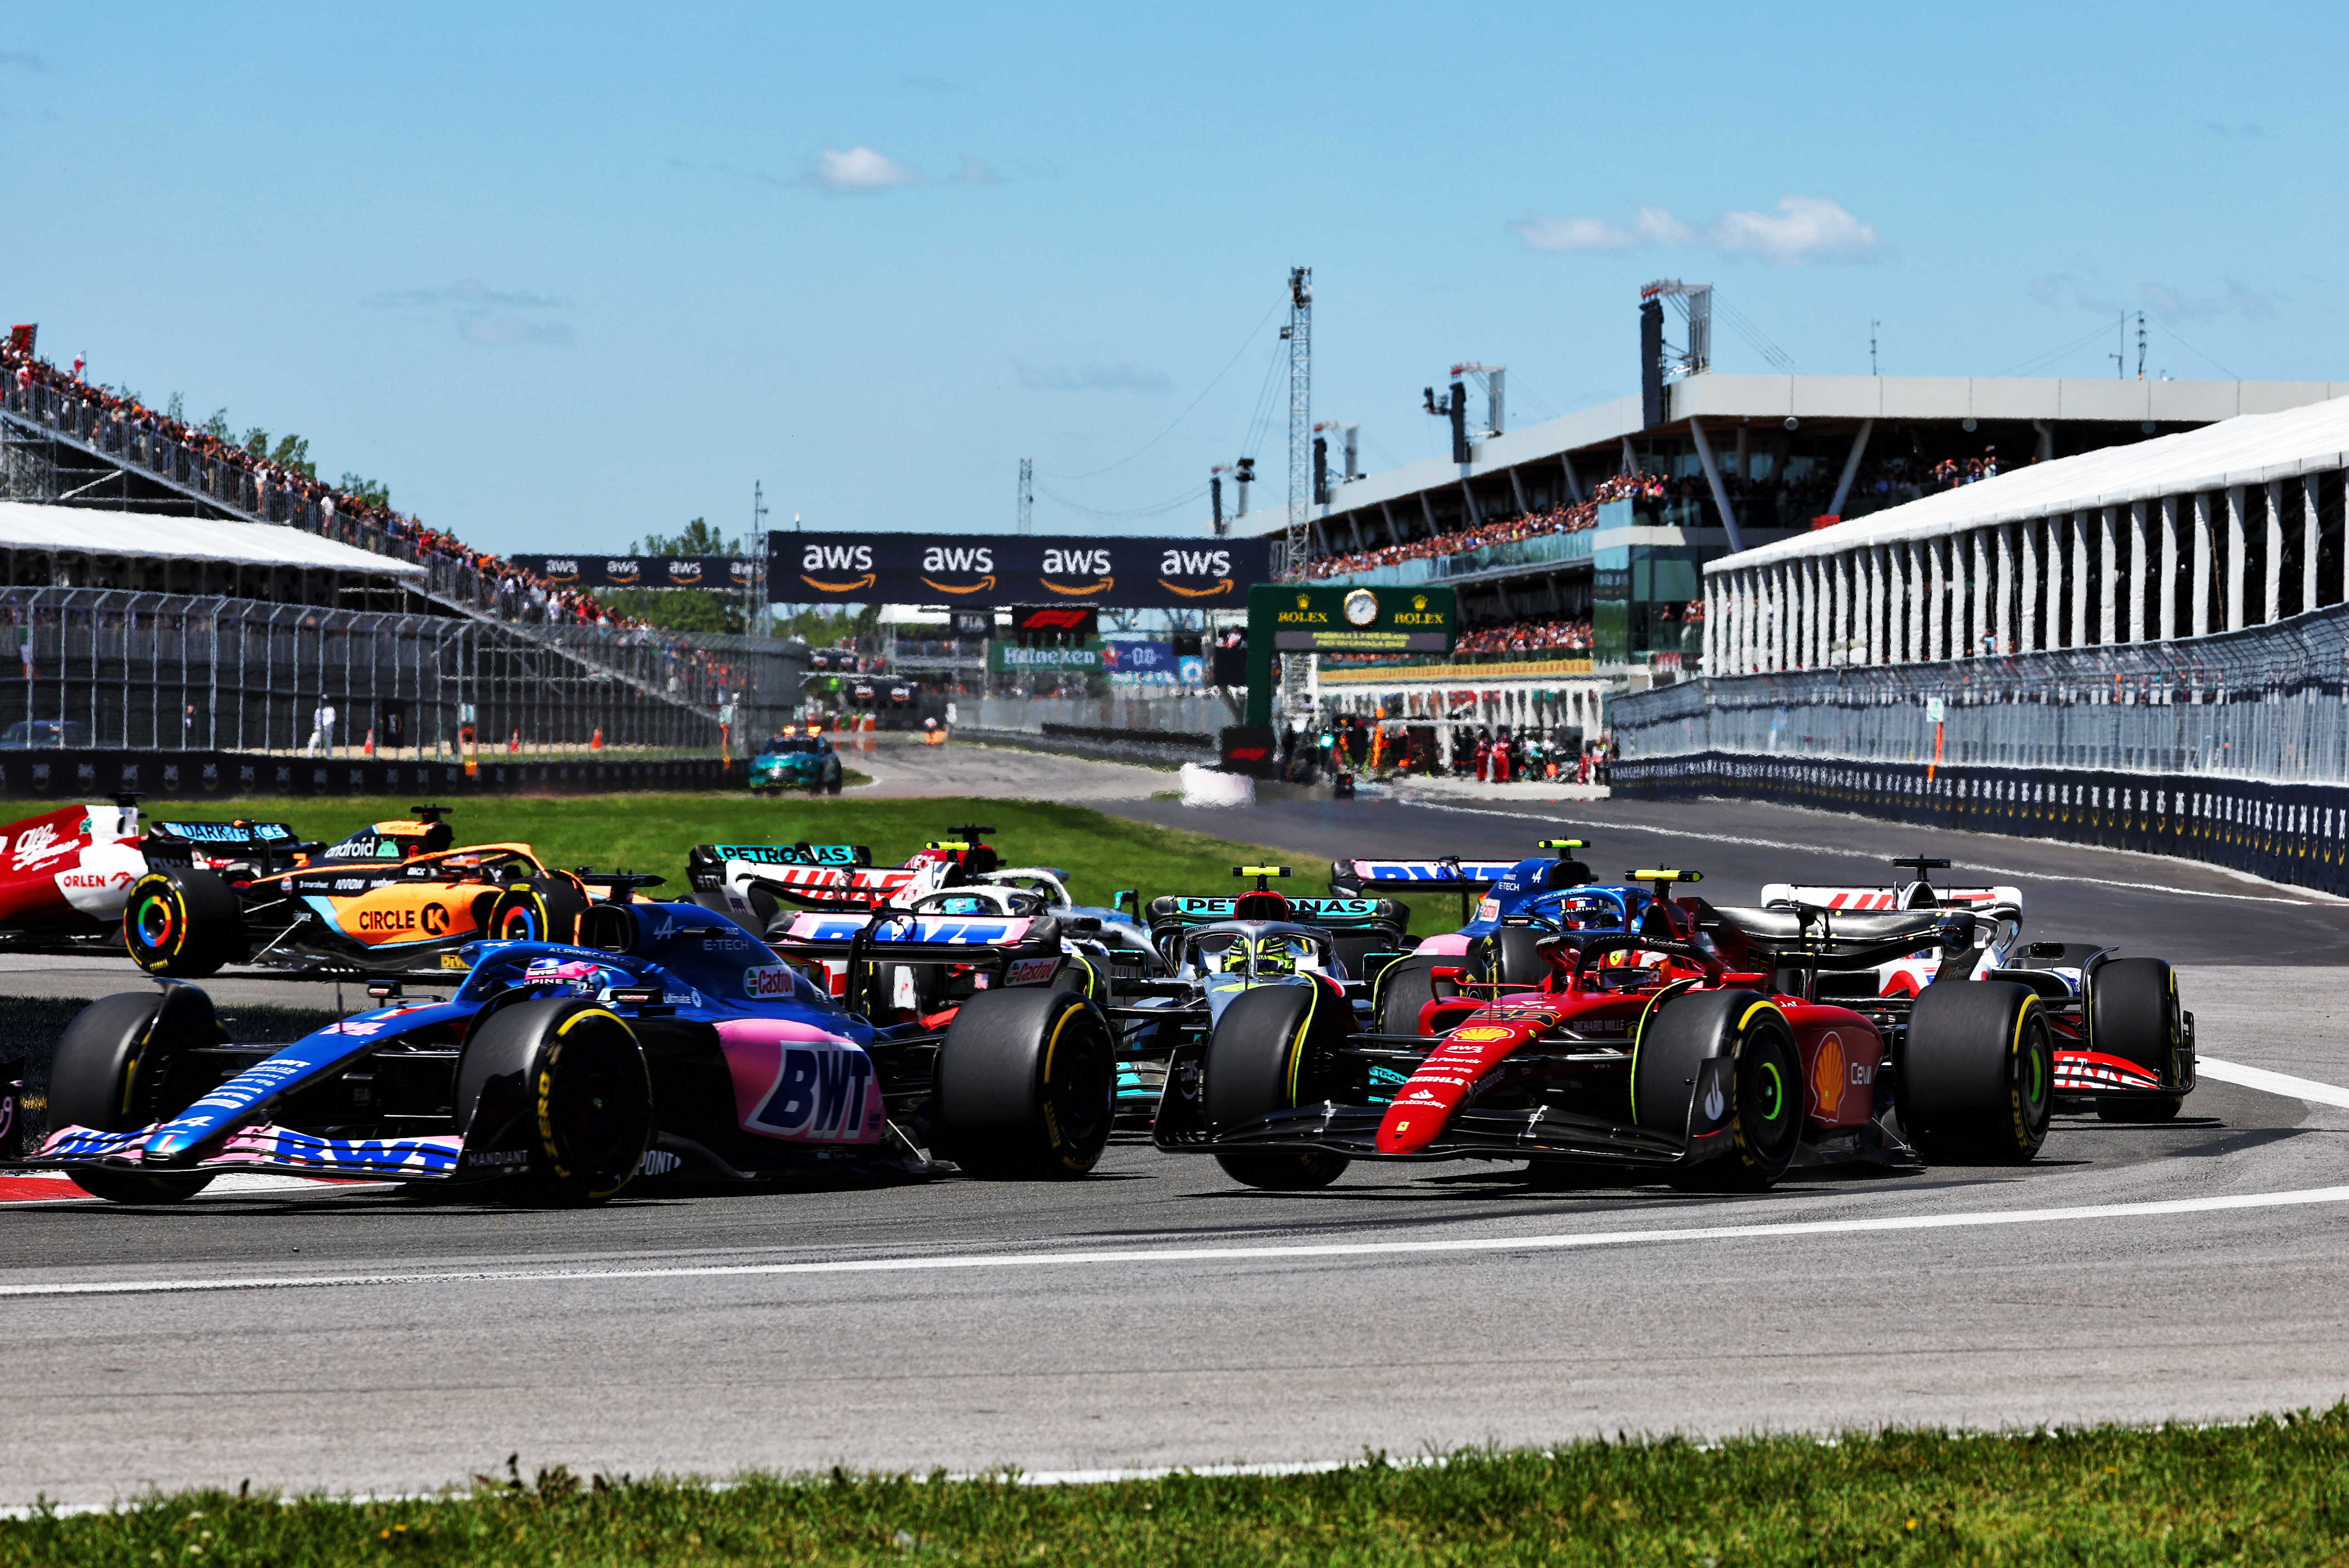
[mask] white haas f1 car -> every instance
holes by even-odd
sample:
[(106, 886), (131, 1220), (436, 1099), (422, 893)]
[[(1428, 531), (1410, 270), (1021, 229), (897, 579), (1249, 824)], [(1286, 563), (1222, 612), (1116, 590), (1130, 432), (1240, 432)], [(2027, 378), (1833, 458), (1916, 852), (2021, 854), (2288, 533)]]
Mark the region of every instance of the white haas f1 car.
[(827, 911), (864, 911), (910, 908), (917, 896), (994, 873), (1001, 862), (993, 847), (978, 840), (994, 828), (972, 824), (949, 829), (949, 838), (931, 843), (896, 867), (874, 867), (869, 847), (842, 844), (720, 844), (695, 846), (688, 854), (688, 874), (695, 902), (762, 933), (771, 932), (785, 905)]
[(1912, 877), (1901, 883), (1876, 887), (1767, 884), (1761, 890), (1761, 905), (1851, 939), (1865, 935), (1869, 921), (1920, 909), (1964, 909), (1976, 915), (1973, 949), (1951, 954), (1930, 946), (1858, 973), (1817, 976), (1821, 995), (1866, 1010), (1865, 998), (1914, 998), (1936, 981), (1961, 980), (2023, 984), (2041, 998), (2052, 1037), (2055, 1109), (2088, 1110), (2109, 1121), (2167, 1121), (2176, 1116), (2197, 1078), (2194, 1016), (2179, 1006), (2174, 971), (2166, 961), (2149, 957), (2122, 957), (2107, 943), (2022, 940), (2023, 895), (2013, 886), (1934, 888), (1930, 874), (1951, 867), (1947, 859), (1914, 857), (1892, 862)]
[(247, 864), (264, 870), (293, 867), (297, 855), (319, 846), (301, 844), (289, 826), (274, 823), (164, 821), (142, 824), (136, 794), (125, 794), (107, 802), (66, 805), (0, 828), (0, 945), (84, 945), (95, 940), (119, 944), (122, 915), (133, 887), (150, 870), (167, 866), (216, 869)]

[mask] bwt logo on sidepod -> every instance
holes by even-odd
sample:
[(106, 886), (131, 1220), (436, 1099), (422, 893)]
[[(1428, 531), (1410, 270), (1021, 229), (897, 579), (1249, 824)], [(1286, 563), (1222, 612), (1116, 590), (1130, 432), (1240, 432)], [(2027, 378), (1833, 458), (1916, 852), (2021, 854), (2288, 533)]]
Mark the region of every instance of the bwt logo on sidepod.
[(783, 1048), (776, 1084), (747, 1123), (749, 1129), (788, 1137), (831, 1135), (848, 1137), (863, 1131), (872, 1064), (862, 1051), (852, 1047), (812, 1044)]

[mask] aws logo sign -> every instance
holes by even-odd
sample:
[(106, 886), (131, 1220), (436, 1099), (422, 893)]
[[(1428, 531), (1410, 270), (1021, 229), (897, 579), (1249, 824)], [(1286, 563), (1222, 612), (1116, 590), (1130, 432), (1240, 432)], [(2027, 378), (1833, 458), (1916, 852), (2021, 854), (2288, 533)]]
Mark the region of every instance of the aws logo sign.
[(933, 546), (925, 553), (921, 568), (926, 572), (975, 573), (989, 573), (995, 570), (992, 549), (986, 547), (957, 547)]
[(1220, 576), (1231, 574), (1229, 550), (1168, 549), (1164, 553), (1159, 568), (1161, 575), (1168, 576)]
[(869, 545), (839, 546), (810, 545), (802, 553), (802, 569), (806, 571), (838, 571), (864, 572), (874, 570), (873, 551)]
[(1045, 576), (1071, 576), (1108, 575), (1112, 570), (1112, 553), (1105, 549), (1087, 549), (1047, 548), (1043, 553), (1041, 570)]

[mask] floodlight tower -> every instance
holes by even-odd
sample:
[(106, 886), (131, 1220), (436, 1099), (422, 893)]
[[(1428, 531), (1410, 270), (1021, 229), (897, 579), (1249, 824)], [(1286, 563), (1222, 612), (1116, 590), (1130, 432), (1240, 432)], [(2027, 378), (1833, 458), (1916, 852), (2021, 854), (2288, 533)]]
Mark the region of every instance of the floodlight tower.
[(1487, 438), (1504, 433), (1505, 366), (1488, 366), (1474, 362), (1453, 365), (1450, 373), (1454, 381), (1468, 374), (1481, 378), (1486, 393), (1488, 408), (1488, 427), (1485, 433)]
[(1023, 535), (1031, 533), (1033, 493), (1033, 465), (1031, 458), (1022, 458), (1019, 464), (1017, 518), (1017, 533)]
[(1290, 344), (1290, 388), (1288, 437), (1288, 512), (1284, 556), (1284, 575), (1293, 579), (1302, 576), (1308, 549), (1309, 511), (1312, 494), (1310, 477), (1311, 287), (1309, 267), (1293, 267), (1288, 276), (1292, 315), (1284, 335)]

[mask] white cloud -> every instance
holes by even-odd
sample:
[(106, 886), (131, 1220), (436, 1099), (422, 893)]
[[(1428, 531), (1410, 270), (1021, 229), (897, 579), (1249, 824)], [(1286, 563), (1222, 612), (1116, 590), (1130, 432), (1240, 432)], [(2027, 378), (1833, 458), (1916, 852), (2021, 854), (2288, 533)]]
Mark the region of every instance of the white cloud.
[(574, 339), (573, 328), (564, 322), (533, 321), (512, 316), (472, 317), (460, 322), (457, 328), (463, 340), (478, 345), (496, 347), (524, 345), (547, 346), (569, 345)]
[(1020, 383), (1029, 389), (1050, 391), (1097, 390), (1161, 393), (1172, 390), (1172, 379), (1163, 372), (1122, 362), (1112, 364), (1085, 365), (1075, 369), (1019, 365)]
[(1876, 231), (1829, 199), (1789, 194), (1779, 201), (1775, 215), (1743, 211), (1730, 211), (1710, 229), (1712, 244), (1728, 254), (1752, 254), (1775, 265), (1795, 265), (1813, 259), (1865, 260), (1876, 254), (1881, 244)]
[(1861, 260), (1871, 258), (1881, 245), (1876, 231), (1828, 199), (1789, 195), (1779, 202), (1775, 214), (1733, 210), (1700, 232), (1660, 206), (1641, 205), (1629, 227), (1586, 215), (1562, 218), (1541, 215), (1510, 225), (1532, 250), (1558, 253), (1605, 253), (1628, 251), (1643, 245), (1694, 245), (1731, 255), (1751, 255), (1781, 266), (1815, 259)]
[(1572, 254), (1621, 251), (1639, 244), (1639, 237), (1630, 230), (1597, 218), (1537, 216), (1511, 225), (1524, 239), (1528, 247), (1537, 251)]
[(828, 189), (843, 192), (871, 192), (918, 183), (921, 178), (918, 171), (896, 161), (862, 143), (845, 151), (827, 148), (819, 155), (815, 173), (816, 182)]

